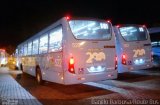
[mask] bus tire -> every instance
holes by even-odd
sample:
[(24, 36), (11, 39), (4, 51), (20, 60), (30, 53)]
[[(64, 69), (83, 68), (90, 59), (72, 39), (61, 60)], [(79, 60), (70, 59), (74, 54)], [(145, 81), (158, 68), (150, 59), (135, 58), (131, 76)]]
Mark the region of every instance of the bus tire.
[(24, 65), (20, 64), (20, 69), (22, 72), (23, 74), (23, 66)]
[(41, 71), (39, 67), (36, 67), (36, 80), (38, 84), (42, 85), (43, 83)]

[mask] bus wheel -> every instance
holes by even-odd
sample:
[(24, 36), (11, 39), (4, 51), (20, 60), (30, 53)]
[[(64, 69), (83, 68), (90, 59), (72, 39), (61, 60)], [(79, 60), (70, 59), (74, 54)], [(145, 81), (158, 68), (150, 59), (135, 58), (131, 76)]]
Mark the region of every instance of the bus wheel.
[(20, 64), (20, 69), (22, 72), (23, 74), (23, 66), (24, 65)]
[(39, 67), (37, 67), (36, 70), (36, 79), (38, 84), (42, 84), (43, 82), (41, 72)]

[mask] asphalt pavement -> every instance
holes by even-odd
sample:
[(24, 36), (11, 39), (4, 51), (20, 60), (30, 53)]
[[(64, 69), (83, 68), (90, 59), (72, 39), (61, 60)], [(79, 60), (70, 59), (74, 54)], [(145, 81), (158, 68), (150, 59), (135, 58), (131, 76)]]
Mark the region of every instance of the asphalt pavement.
[[(158, 69), (153, 68), (144, 70), (137, 70), (125, 73), (118, 74), (118, 78), (113, 80), (108, 80), (89, 82), (80, 84), (70, 85), (64, 85), (51, 82), (45, 81), (43, 85), (39, 85), (36, 81), (35, 77), (32, 76), (22, 72), (18, 70), (8, 70), (8, 68), (0, 68), (0, 91), (1, 103), (3, 103), (3, 105), (11, 105), (5, 103), (9, 102), (7, 103), (12, 103), (12, 105), (19, 105), (23, 104), (28, 105), (41, 105), (39, 104), (48, 105), (160, 105), (160, 70)], [(8, 100), (10, 101), (5, 101)]]

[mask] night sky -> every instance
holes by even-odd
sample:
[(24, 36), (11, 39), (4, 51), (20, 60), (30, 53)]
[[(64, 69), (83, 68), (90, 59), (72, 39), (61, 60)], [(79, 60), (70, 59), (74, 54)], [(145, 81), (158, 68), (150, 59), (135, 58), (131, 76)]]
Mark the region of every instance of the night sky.
[(102, 19), (110, 19), (113, 25), (120, 24), (145, 24), (147, 27), (160, 26), (160, 8), (159, 3), (150, 1), (151, 2), (145, 1), (141, 2), (133, 0), (128, 0), (128, 2), (127, 2), (120, 0), (57, 0), (59, 1), (53, 0), (1, 0), (0, 3), (0, 47), (4, 47), (9, 45), (16, 46), (27, 39), (28, 38), (32, 36), (44, 28), (48, 26), (57, 20), (64, 16), (69, 15), (75, 17), (73, 16), (88, 17), (92, 17)]

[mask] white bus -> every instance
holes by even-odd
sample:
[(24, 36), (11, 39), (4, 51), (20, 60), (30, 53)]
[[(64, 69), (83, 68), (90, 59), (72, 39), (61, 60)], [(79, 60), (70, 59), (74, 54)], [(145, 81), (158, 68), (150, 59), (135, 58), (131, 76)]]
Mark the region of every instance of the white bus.
[(115, 37), (113, 34), (113, 28), (111, 22), (107, 21), (96, 19), (76, 18), (64, 17), (63, 18), (41, 31), (29, 39), (19, 45), (16, 50), (17, 52), (17, 56), (18, 60), (17, 64), (19, 68), (20, 68), (25, 72), (36, 77), (38, 83), (42, 83), (43, 80), (54, 82), (62, 84), (75, 84), (82, 83), (90, 81), (96, 81), (100, 80), (113, 79), (117, 78), (117, 74), (115, 56), (116, 58), (115, 45)]
[(5, 50), (6, 49), (0, 49), (0, 66), (2, 67), (7, 65), (7, 54)]
[(118, 73), (128, 72), (129, 71), (139, 69), (144, 69), (151, 68), (152, 66), (152, 56), (151, 43), (150, 36), (147, 29), (144, 25), (140, 25), (130, 24), (131, 25), (127, 24), (129, 25), (118, 25), (114, 27), (114, 30), (116, 38), (116, 50), (118, 58)]

